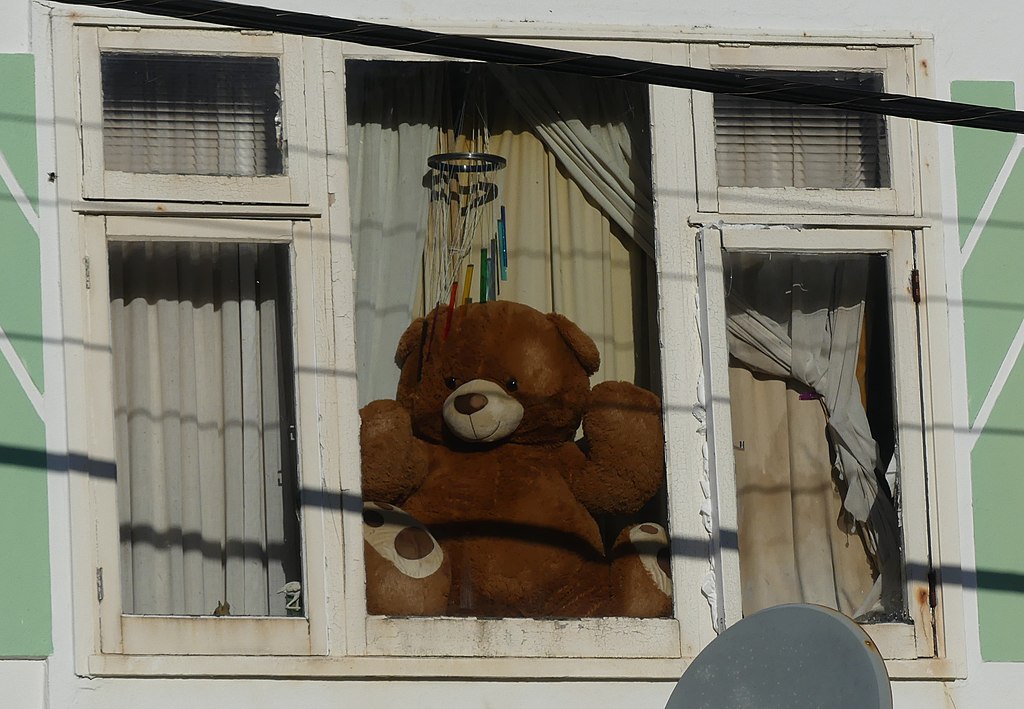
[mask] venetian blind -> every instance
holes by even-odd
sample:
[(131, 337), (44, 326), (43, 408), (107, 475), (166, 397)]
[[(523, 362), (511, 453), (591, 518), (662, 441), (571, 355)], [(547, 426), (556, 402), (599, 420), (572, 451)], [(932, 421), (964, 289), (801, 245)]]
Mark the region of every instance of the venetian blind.
[(278, 60), (274, 58), (128, 53), (103, 53), (101, 61), (102, 74), (104, 166), (106, 170), (142, 173), (245, 176), (284, 174)]
[[(890, 180), (885, 118), (879, 116), (862, 114), (831, 108), (790, 104), (757, 98), (719, 94), (714, 97), (716, 156), (719, 185), (741, 187), (785, 187), (849, 189), (890, 187)], [(791, 78), (795, 80), (873, 91), (883, 91), (882, 75), (862, 72), (761, 72), (774, 78)]]

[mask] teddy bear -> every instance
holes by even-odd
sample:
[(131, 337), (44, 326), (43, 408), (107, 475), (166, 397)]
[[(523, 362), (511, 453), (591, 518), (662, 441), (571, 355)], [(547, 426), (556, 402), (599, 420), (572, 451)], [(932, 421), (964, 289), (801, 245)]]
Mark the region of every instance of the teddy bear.
[[(600, 357), (593, 340), (567, 318), (506, 300), (439, 308), (413, 322), (400, 338), (395, 358), (401, 372), (395, 400), (373, 401), (360, 410), (367, 608), (371, 614), (506, 617), (666, 616), (671, 610), (671, 581), (668, 575), (668, 539), (664, 528), (652, 522), (633, 523), (612, 539), (603, 538), (598, 522), (636, 514), (656, 495), (664, 480), (663, 438), (659, 397), (628, 382), (603, 382), (591, 388), (589, 379), (599, 369)], [(575, 440), (582, 422), (583, 438)]]

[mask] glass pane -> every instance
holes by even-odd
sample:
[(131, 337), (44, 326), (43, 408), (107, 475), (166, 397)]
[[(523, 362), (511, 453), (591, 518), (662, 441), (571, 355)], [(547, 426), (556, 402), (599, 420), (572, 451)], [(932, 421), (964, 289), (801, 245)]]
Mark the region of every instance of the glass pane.
[(898, 520), (899, 488), (887, 260), (883, 254), (818, 254), (725, 252), (724, 269), (730, 366), (730, 388), (736, 480), (743, 613), (748, 614), (779, 603), (806, 602), (828, 606), (863, 621), (906, 621), (901, 542)]
[(301, 613), (301, 571), (293, 423), (293, 386), (287, 245), (161, 242), (130, 243), (114, 242), (109, 245), (111, 317), (115, 386), (115, 423), (124, 612), (140, 614), (281, 616)]
[(166, 54), (104, 53), (101, 58), (103, 102), (104, 169), (142, 173), (247, 176), (284, 174), (282, 149), (281, 114), (278, 59), (265, 57), (228, 57)]
[[(885, 117), (822, 107), (801, 105), (717, 93), (714, 98), (716, 153), (719, 185), (745, 187), (872, 188), (890, 187), (890, 179)], [(883, 90), (883, 75), (863, 72), (744, 72), (753, 74), (853, 89), (879, 92)]]
[[(477, 64), (349, 61), (346, 66), (349, 161), (357, 285), (356, 338), (359, 392), (364, 408), (363, 488), (366, 499), (368, 606), (372, 614), (542, 617), (667, 615), (670, 611), (662, 439), (657, 398), (638, 390), (659, 388), (653, 263), (641, 244), (653, 239), (648, 105), (646, 87)], [(450, 414), (465, 384), (523, 417), (486, 440), (476, 440)], [(604, 379), (634, 383), (611, 389), (586, 432), (592, 445), (577, 442), (585, 391)], [(576, 324), (560, 336), (550, 313), (558, 312)], [(494, 159), (430, 158), (461, 152), (489, 153)], [(602, 361), (591, 379), (588, 364), (595, 349)], [(454, 292), (457, 308), (449, 323), (444, 313)], [(438, 256), (452, 259), (440, 269)]]

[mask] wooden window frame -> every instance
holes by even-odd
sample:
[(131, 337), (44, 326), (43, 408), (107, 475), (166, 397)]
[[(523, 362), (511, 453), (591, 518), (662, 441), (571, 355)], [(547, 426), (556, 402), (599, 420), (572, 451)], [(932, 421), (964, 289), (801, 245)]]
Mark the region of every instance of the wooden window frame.
[[(920, 214), (914, 164), (915, 154), (911, 121), (885, 117), (890, 169), (890, 187), (844, 189), (801, 187), (736, 187), (719, 185), (715, 152), (713, 94), (695, 92), (693, 107), (696, 128), (698, 202), (700, 212), (744, 214), (846, 214), (905, 215)], [(784, 70), (808, 72), (821, 71), (868, 71), (882, 75), (886, 93), (914, 94), (913, 53), (909, 47), (867, 44), (831, 46), (730, 43), (708, 43), (693, 47), (693, 65), (710, 69), (729, 69), (739, 71)]]
[[(715, 411), (705, 402), (703, 352), (697, 323), (708, 314), (698, 306), (696, 232), (705, 225), (734, 219), (708, 183), (707, 145), (715, 145), (702, 94), (656, 86), (651, 88), (653, 175), (657, 208), (656, 225), (670, 531), (673, 537), (674, 618), (666, 619), (507, 620), (386, 618), (366, 615), (352, 314), (354, 310), (345, 138), (344, 61), (349, 58), (430, 61), (432, 57), (310, 40), (284, 39), (284, 57), (301, 54), (308, 175), (288, 174), (298, 183), (283, 196), (231, 179), (221, 192), (180, 185), (146, 191), (98, 176), (96, 146), (88, 141), (88, 117), (96, 113), (77, 97), (89, 85), (98, 90), (98, 74), (81, 83), (77, 30), (123, 26), (165, 36), (154, 43), (167, 47), (188, 32), (223, 37), (242, 35), (189, 23), (108, 13), (84, 17), (67, 10), (52, 10), (56, 106), (78, 120), (56, 129), (62, 179), (59, 215), (68, 409), (68, 450), (82, 451), (101, 474), (71, 477), (76, 668), (80, 674), (101, 676), (396, 677), (667, 679), (676, 677), (733, 617), (716, 617), (716, 589), (731, 604), (714, 533), (718, 512), (707, 504), (704, 413)], [(144, 218), (152, 238), (167, 238), (175, 217), (196, 224), (218, 219), (308, 223), (311, 259), (295, 277), (296, 303), (312, 303), (307, 344), (295, 347), (300, 369), (306, 352), (314, 384), (298, 390), (299, 408), (318, 402), (314, 423), (304, 414), (302, 480), (322, 502), (304, 526), (304, 569), (322, 578), (305, 580), (311, 654), (286, 654), (278, 647), (264, 652), (247, 643), (246, 618), (237, 624), (241, 638), (205, 647), (174, 629), (159, 631), (156, 644), (136, 641), (136, 629), (97, 603), (97, 555), (110, 555), (117, 536), (100, 538), (96, 503), (109, 509), (111, 484), (101, 479), (107, 467), (85, 421), (94, 392), (89, 382), (90, 358), (109, 359), (108, 344), (90, 342), (91, 286), (104, 276), (82, 266), (107, 236), (108, 223), (120, 230), (118, 218)], [(464, 33), (681, 65), (699, 65), (703, 47), (718, 42), (756, 45), (764, 35), (727, 35), (674, 28), (640, 38), (634, 28), (606, 28), (599, 39), (578, 40), (579, 28), (489, 27), (446, 28)], [(932, 657), (889, 661), (891, 677), (963, 677), (963, 632), (958, 587), (940, 580), (941, 613), (937, 617), (938, 646)], [(935, 563), (959, 563), (950, 436), (940, 434), (929, 504), (939, 509), (932, 528), (944, 544)], [(865, 210), (869, 217), (832, 214), (826, 207), (796, 215), (789, 210), (739, 220), (759, 224), (824, 224), (828, 226), (933, 229), (939, 225), (919, 216), (899, 219)], [(926, 273), (928, 333), (938, 343), (945, 324), (941, 247), (925, 248), (932, 265)], [(923, 397), (936, 422), (953, 407), (937, 383), (948, 374), (948, 355), (928, 357)], [(938, 214), (935, 170), (913, 163), (910, 207), (895, 212), (920, 215), (929, 206)], [(865, 38), (829, 37), (818, 41), (833, 55)], [(891, 43), (915, 59), (922, 40), (904, 37)], [(796, 35), (772, 40), (800, 50), (817, 40)], [(936, 156), (938, 142), (928, 132), (920, 152)], [(153, 617), (152, 627), (185, 626)], [(104, 588), (118, 585), (106, 575)]]
[[(309, 200), (308, 159), (309, 145), (306, 132), (306, 72), (302, 38), (234, 30), (192, 30), (174, 33), (133, 24), (79, 27), (76, 33), (82, 141), (83, 196), (87, 199), (156, 200), (306, 204)], [(274, 57), (279, 63), (285, 174), (252, 176), (157, 174), (107, 170), (104, 164), (102, 83), (100, 57), (103, 52), (189, 55)]]

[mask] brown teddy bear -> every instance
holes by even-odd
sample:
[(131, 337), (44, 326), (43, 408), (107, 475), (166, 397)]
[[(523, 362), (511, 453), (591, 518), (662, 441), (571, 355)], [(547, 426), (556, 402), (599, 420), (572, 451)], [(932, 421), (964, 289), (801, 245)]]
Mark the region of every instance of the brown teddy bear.
[[(412, 323), (400, 340), (395, 360), (402, 370), (396, 400), (373, 401), (360, 411), (368, 610), (373, 614), (503, 617), (664, 616), (671, 611), (671, 583), (667, 575), (667, 535), (659, 525), (644, 522), (622, 531), (608, 552), (594, 516), (636, 514), (656, 493), (664, 479), (663, 438), (658, 397), (626, 382), (604, 382), (590, 389), (589, 378), (599, 367), (599, 354), (592, 340), (563, 315), (541, 313), (522, 304), (501, 301), (440, 308)], [(584, 439), (573, 441), (582, 419)]]

